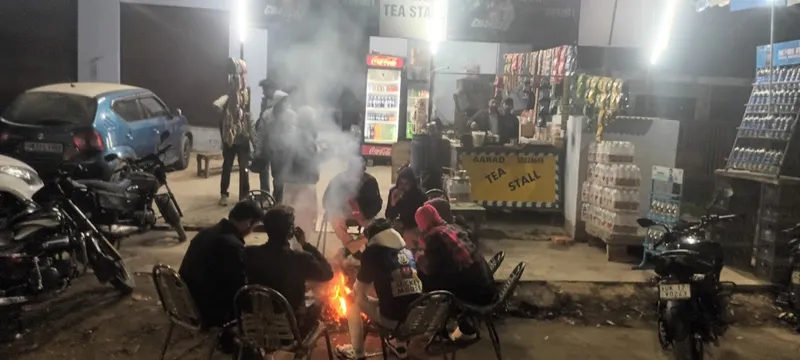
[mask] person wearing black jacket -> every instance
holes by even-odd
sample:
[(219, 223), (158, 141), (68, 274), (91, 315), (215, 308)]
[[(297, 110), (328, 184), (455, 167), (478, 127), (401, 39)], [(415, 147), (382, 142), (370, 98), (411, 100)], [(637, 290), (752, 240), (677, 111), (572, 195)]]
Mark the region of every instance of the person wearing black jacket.
[(201, 230), (191, 241), (180, 266), (179, 273), (192, 295), (203, 321), (203, 326), (212, 327), (222, 326), (233, 319), (232, 309), (235, 293), (246, 283), (242, 257), (245, 246), (245, 238), (262, 220), (264, 214), (258, 205), (251, 201), (243, 201), (236, 204), (230, 212), (227, 219), (223, 219), (212, 227)]
[[(304, 231), (294, 225), (294, 211), (290, 206), (278, 205), (267, 211), (264, 217), (264, 229), (268, 236), (268, 241), (264, 244), (257, 246), (248, 246), (244, 252), (244, 263), (249, 283), (267, 286), (281, 293), (287, 300), (292, 307), (298, 320), (301, 333), (305, 335), (317, 322), (321, 313), (321, 307), (314, 305), (309, 307), (305, 306), (306, 281), (325, 282), (331, 280), (334, 276), (332, 267), (322, 254), (313, 246), (307, 243)], [(302, 251), (295, 251), (290, 248), (289, 241), (293, 236), (302, 247)]]
[(326, 219), (331, 222), (334, 231), (345, 247), (353, 254), (366, 244), (366, 239), (355, 243), (347, 232), (347, 220), (355, 220), (360, 226), (365, 227), (372, 219), (376, 217), (382, 208), (383, 202), (381, 198), (379, 186), (376, 178), (365, 171), (366, 167), (362, 158), (358, 157), (350, 160), (345, 171), (335, 176), (328, 185), (323, 196), (323, 206), (326, 212)]
[(407, 167), (399, 171), (396, 184), (389, 192), (389, 199), (385, 213), (387, 219), (395, 222), (395, 229), (403, 234), (403, 238), (412, 250), (418, 249), (419, 233), (415, 219), (415, 212), (427, 201), (427, 197), (417, 181), (414, 171), (411, 167)]

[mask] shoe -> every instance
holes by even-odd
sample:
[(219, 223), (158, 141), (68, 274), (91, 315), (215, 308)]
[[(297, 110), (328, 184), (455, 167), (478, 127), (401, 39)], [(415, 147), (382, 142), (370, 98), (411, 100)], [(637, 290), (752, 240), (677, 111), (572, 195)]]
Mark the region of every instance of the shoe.
[(349, 360), (365, 360), (367, 356), (361, 355), (363, 356), (356, 356), (355, 350), (351, 344), (347, 344), (345, 345), (337, 345), (334, 350), (334, 354), (338, 359)]
[(449, 335), (449, 339), (453, 342), (469, 342), (474, 341), (477, 339), (478, 335), (477, 333), (470, 334), (464, 333), (459, 329), (461, 328), (457, 328)]
[(408, 359), (407, 342), (400, 342), (393, 339), (391, 340), (387, 339), (385, 342), (386, 347), (399, 359)]
[(221, 195), (219, 202), (219, 205), (222, 206), (227, 206), (228, 204), (228, 200), (229, 196), (227, 195)]

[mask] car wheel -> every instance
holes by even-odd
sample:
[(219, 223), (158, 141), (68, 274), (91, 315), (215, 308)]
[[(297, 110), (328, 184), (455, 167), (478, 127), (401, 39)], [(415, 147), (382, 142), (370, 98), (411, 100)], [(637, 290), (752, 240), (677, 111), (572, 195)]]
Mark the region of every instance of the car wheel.
[(177, 170), (184, 170), (188, 168), (191, 154), (192, 147), (192, 143), (188, 136), (183, 136), (181, 143), (181, 148), (178, 161), (176, 164)]

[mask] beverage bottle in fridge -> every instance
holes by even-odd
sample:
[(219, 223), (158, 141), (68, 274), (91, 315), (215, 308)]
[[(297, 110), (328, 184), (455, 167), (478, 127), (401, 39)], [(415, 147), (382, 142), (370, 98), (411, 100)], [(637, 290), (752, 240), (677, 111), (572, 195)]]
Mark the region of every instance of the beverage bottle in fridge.
[(374, 135), (373, 139), (379, 140), (383, 138), (381, 136), (382, 134), (382, 126), (379, 125), (381, 124), (376, 124), (374, 127)]

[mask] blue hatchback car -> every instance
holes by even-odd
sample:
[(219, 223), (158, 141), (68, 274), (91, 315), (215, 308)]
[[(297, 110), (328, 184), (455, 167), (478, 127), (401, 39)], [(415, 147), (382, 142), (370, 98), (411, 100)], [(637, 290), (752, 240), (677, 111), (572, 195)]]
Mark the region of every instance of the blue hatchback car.
[(138, 158), (157, 151), (160, 141), (160, 134), (168, 130), (170, 135), (166, 142), (172, 146), (166, 154), (165, 163), (184, 170), (188, 165), (193, 139), (186, 119), (178, 109), (172, 110), (152, 92), (143, 88), (111, 83), (65, 83), (43, 86), (29, 90), (18, 96), (4, 112), (0, 118), (0, 153), (17, 158), (29, 164), (44, 177), (64, 162), (81, 163), (88, 173), (79, 174), (80, 177), (110, 180), (118, 164), (105, 162), (104, 156), (114, 152), (121, 157)]

